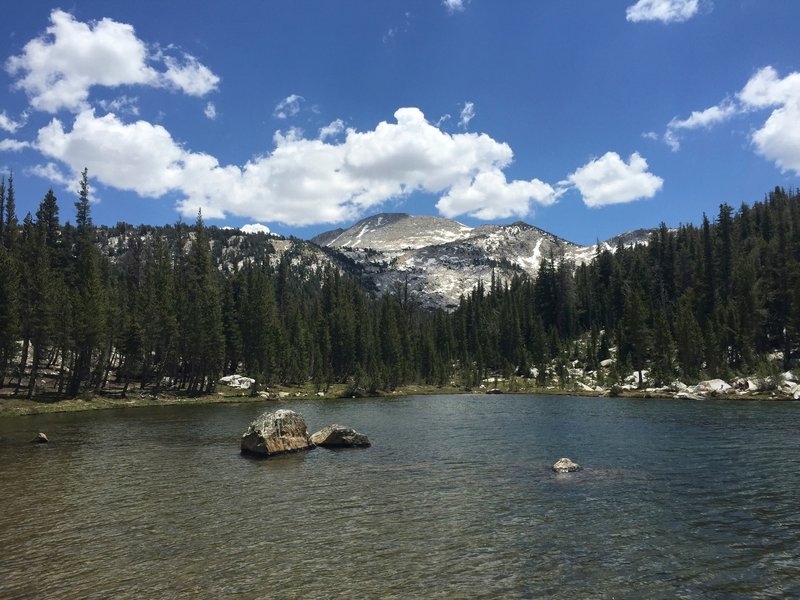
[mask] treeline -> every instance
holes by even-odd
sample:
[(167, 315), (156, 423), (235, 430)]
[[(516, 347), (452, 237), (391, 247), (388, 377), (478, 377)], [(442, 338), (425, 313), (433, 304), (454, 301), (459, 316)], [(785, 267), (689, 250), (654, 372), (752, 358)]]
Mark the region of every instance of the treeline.
[(422, 310), (403, 284), (376, 298), (327, 260), (310, 259), (292, 247), (278, 254), (268, 236), (247, 237), (248, 253), (233, 255), (226, 242), (234, 233), (206, 227), (200, 215), (193, 226), (95, 228), (91, 219), (87, 175), (84, 171), (76, 207), (76, 225), (59, 223), (59, 207), (51, 189), (35, 213), (17, 222), (12, 175), (0, 187), (0, 389), (17, 395), (59, 398), (101, 392), (125, 395), (132, 389), (158, 394), (167, 389), (192, 395), (210, 393), (222, 375), (237, 372), (256, 378), (257, 386), (314, 384), (319, 389), (345, 382), (353, 393), (389, 390), (410, 382), (473, 387), (489, 376), (535, 378), (542, 386), (556, 380), (565, 387), (577, 372), (591, 372), (598, 381), (609, 385), (636, 370), (649, 370), (651, 382), (729, 376), (772, 367), (768, 355), (780, 351), (783, 369), (790, 368), (800, 335), (800, 196), (777, 188), (762, 202), (735, 210), (723, 203), (714, 220), (670, 230), (662, 224), (646, 245), (599, 251), (592, 262), (578, 267), (554, 255), (544, 260), (537, 276), (480, 283), (452, 313)]
[[(493, 280), (487, 291), (481, 285), (464, 300), (453, 316), (460, 362), (473, 365), (472, 384), (491, 371), (522, 375), (533, 369), (542, 384), (556, 377), (563, 385), (575, 368), (593, 372), (601, 383), (611, 384), (636, 371), (648, 370), (651, 383), (664, 384), (678, 378), (685, 380), (769, 373), (792, 368), (800, 340), (800, 193), (776, 188), (761, 202), (735, 209), (723, 203), (712, 223), (704, 214), (701, 227), (686, 224), (672, 231), (662, 224), (644, 245), (599, 251), (591, 262), (577, 267), (552, 256), (544, 260), (536, 278), (518, 277), (503, 286)], [(611, 367), (600, 369), (601, 361), (614, 357)]]

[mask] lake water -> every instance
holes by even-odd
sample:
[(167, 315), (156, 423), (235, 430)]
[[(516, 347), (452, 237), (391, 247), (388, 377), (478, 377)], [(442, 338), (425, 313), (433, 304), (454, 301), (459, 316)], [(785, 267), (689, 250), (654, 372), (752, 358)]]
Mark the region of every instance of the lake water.
[[(800, 403), (640, 400), (530, 396), (465, 396), (166, 407), (0, 419), (0, 598), (268, 598), (725, 597), (800, 597)], [(286, 407), (303, 413), (311, 432), (335, 421), (369, 434), (374, 447), (364, 450), (316, 450), (262, 461), (239, 456), (239, 436), (259, 413)], [(548, 467), (564, 455), (586, 467), (582, 473), (556, 476)], [(49, 434), (48, 446), (28, 443), (39, 430)]]

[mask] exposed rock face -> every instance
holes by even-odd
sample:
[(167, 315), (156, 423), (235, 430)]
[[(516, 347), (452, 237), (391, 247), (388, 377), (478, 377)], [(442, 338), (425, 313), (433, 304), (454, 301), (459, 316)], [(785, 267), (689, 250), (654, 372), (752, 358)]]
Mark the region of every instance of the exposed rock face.
[(250, 389), (255, 382), (255, 380), (251, 378), (233, 374), (221, 378), (219, 382), (234, 388), (243, 389)]
[(354, 429), (335, 424), (331, 424), (311, 436), (311, 442), (313, 445), (327, 447), (369, 447), (371, 444), (367, 436), (356, 431)]
[(487, 225), (471, 228), (453, 220), (429, 216), (425, 217), (394, 213), (384, 213), (366, 218), (346, 229), (339, 229), (318, 235), (312, 241), (317, 244), (338, 250), (338, 254), (363, 267), (362, 280), (380, 292), (390, 290), (399, 283), (425, 306), (453, 309), (458, 305), (460, 295), (469, 293), (481, 280), (487, 281), (493, 276), (504, 282), (521, 273), (536, 274), (544, 257), (563, 257), (580, 265), (593, 259), (599, 250), (615, 251), (619, 243), (626, 247), (644, 243), (649, 239), (649, 230), (639, 230), (590, 246), (579, 246), (521, 221), (510, 225)]
[(241, 441), (241, 453), (267, 457), (279, 454), (308, 449), (312, 447), (306, 424), (303, 416), (290, 410), (282, 409), (271, 413), (264, 413), (252, 422), (247, 430), (243, 435)]
[(562, 458), (552, 465), (552, 470), (558, 473), (569, 473), (576, 472), (582, 470), (582, 467), (568, 458)]

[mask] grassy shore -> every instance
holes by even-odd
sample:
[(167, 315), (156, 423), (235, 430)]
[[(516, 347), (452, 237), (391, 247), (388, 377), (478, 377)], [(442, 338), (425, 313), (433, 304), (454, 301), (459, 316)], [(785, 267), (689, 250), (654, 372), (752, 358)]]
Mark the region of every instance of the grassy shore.
[[(31, 400), (11, 397), (0, 397), (0, 417), (22, 416), (48, 413), (164, 406), (258, 402), (276, 402), (312, 399), (320, 400), (346, 398), (351, 397), (346, 386), (342, 384), (335, 384), (320, 396), (312, 386), (298, 387), (276, 387), (270, 389), (271, 396), (267, 398), (260, 396), (251, 396), (249, 392), (220, 385), (215, 393), (201, 396), (190, 396), (183, 394), (163, 393), (155, 397), (149, 394), (129, 393), (125, 398), (111, 394), (97, 394), (74, 399), (35, 398)], [(378, 397), (398, 397), (402, 396), (464, 393), (464, 389), (421, 385), (409, 385), (391, 392), (379, 392), (371, 396)]]
[[(129, 393), (125, 398), (109, 394), (88, 396), (83, 398), (57, 400), (50, 398), (25, 399), (0, 396), (0, 418), (48, 413), (164, 406), (258, 402), (276, 402), (312, 399), (318, 400), (347, 398), (351, 396), (346, 385), (338, 384), (330, 387), (322, 396), (312, 386), (298, 387), (278, 387), (270, 389), (271, 397), (251, 396), (248, 391), (219, 386), (218, 391), (210, 395), (196, 396), (168, 393), (164, 393), (156, 397), (149, 394)], [(476, 393), (486, 393), (486, 389), (466, 390), (462, 388), (450, 386), (441, 387), (429, 385), (408, 385), (391, 392), (378, 392), (368, 397), (398, 397), (416, 395), (430, 395)], [(608, 394), (573, 389), (541, 388), (530, 386), (518, 385), (509, 390), (500, 388), (503, 394), (539, 394), (573, 396), (604, 397)], [(779, 393), (762, 392), (743, 395), (708, 395), (706, 399), (724, 399), (772, 401), (793, 399)], [(641, 390), (624, 390), (618, 396), (631, 399), (674, 398), (672, 393), (657, 393)]]

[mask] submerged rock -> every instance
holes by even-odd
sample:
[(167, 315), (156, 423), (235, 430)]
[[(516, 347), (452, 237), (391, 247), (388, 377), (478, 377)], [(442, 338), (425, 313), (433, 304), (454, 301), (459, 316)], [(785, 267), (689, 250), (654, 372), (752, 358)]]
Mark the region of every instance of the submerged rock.
[(582, 467), (568, 458), (562, 458), (552, 465), (552, 470), (558, 473), (569, 473), (576, 472), (582, 470)]
[(311, 444), (324, 447), (369, 447), (371, 444), (367, 436), (358, 432), (353, 429), (336, 424), (331, 424), (311, 436)]
[(49, 443), (49, 440), (45, 433), (41, 432), (39, 432), (36, 437), (36, 438), (32, 440), (32, 443), (42, 444), (47, 443)]
[(291, 410), (282, 409), (277, 411), (264, 413), (252, 422), (246, 432), (241, 436), (241, 453), (267, 457), (284, 453), (308, 449), (312, 447), (306, 424), (303, 416)]

